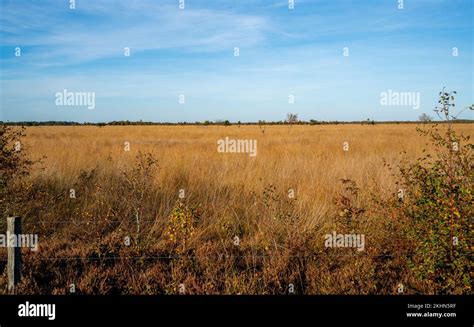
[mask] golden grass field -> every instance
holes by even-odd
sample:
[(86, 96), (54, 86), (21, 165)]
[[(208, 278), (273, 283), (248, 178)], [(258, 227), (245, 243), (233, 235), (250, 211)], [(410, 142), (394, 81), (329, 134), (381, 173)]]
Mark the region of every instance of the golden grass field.
[[(31, 127), (27, 129), (25, 145), (32, 159), (46, 156), (44, 163), (45, 170), (36, 173), (57, 179), (65, 186), (73, 183), (81, 170), (97, 167), (112, 171), (122, 168), (132, 163), (138, 151), (154, 154), (161, 169), (156, 181), (170, 198), (177, 199), (179, 190), (184, 189), (187, 198), (194, 198), (197, 202), (214, 206), (219, 211), (225, 211), (227, 207), (218, 201), (224, 198), (244, 209), (252, 204), (241, 199), (242, 193), (261, 190), (270, 184), (277, 186), (280, 190), (294, 189), (299, 201), (302, 216), (310, 223), (322, 219), (332, 210), (332, 200), (339, 189), (339, 180), (343, 178), (354, 179), (362, 189), (374, 181), (388, 192), (396, 192), (391, 172), (383, 166), (383, 159), (395, 166), (401, 158), (400, 152), (405, 151), (412, 159), (421, 154), (427, 140), (417, 134), (415, 124), (393, 125), (353, 125), (314, 126), (267, 126), (264, 134), (255, 126), (138, 126), (108, 126), (100, 128), (94, 126), (64, 127)], [(257, 139), (258, 155), (254, 158), (242, 153), (217, 153), (216, 141), (227, 136), (231, 138)], [(474, 135), (474, 125), (458, 124), (456, 129), (469, 135)], [(130, 142), (130, 151), (124, 151), (124, 142)], [(349, 151), (343, 151), (343, 142), (349, 142)]]
[[(21, 145), (31, 159), (43, 158), (41, 163), (35, 165), (26, 188), (34, 190), (26, 207), (19, 210), (25, 218), (25, 226), (40, 233), (40, 252), (25, 255), (30, 267), (18, 292), (64, 294), (73, 282), (80, 292), (97, 294), (171, 294), (179, 292), (179, 285), (186, 284), (186, 294), (272, 294), (287, 293), (288, 284), (295, 284), (299, 294), (344, 294), (395, 293), (400, 282), (418, 284), (402, 267), (404, 251), (413, 251), (383, 230), (391, 214), (374, 213), (368, 205), (372, 196), (397, 197), (396, 178), (383, 160), (395, 168), (402, 158), (401, 152), (406, 151), (405, 159), (414, 160), (425, 149), (430, 150), (426, 139), (417, 133), (415, 124), (385, 124), (367, 125), (351, 124), (346, 125), (269, 125), (263, 134), (257, 125), (227, 126), (51, 126), (28, 127)], [(367, 249), (364, 253), (338, 252), (336, 259), (324, 249), (322, 234), (332, 230), (339, 210), (335, 200), (342, 192), (341, 179), (354, 180), (360, 191), (355, 203), (367, 209), (358, 231), (366, 234)], [(225, 138), (257, 139), (257, 157), (242, 153), (217, 153), (217, 140)], [(152, 155), (157, 165), (156, 171), (144, 168), (136, 158), (139, 153)], [(474, 124), (455, 124), (457, 132), (473, 136)], [(379, 258), (401, 250), (402, 255), (386, 262)], [(75, 257), (80, 259), (68, 261), (41, 259)], [(131, 237), (131, 246), (124, 246), (122, 240)], [(76, 199), (69, 198), (70, 189), (75, 189)], [(177, 259), (161, 260), (167, 255), (177, 255)], [(238, 248), (233, 242), (235, 236), (240, 237)], [(288, 190), (294, 190), (295, 198), (289, 197)], [(349, 143), (348, 151), (343, 150), (344, 141)], [(184, 190), (184, 198), (179, 198), (180, 190)], [(131, 151), (125, 151), (126, 141)]]

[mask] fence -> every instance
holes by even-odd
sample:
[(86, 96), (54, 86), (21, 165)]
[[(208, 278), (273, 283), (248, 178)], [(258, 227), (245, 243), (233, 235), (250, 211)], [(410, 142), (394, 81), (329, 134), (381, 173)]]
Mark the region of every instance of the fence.
[[(8, 287), (8, 292), (13, 293), (16, 285), (20, 282), (21, 276), (21, 246), (7, 246), (8, 258), (7, 265)], [(7, 238), (11, 237), (13, 234), (17, 238), (21, 233), (21, 217), (16, 216), (14, 217), (7, 217)], [(7, 243), (9, 240), (7, 239)]]

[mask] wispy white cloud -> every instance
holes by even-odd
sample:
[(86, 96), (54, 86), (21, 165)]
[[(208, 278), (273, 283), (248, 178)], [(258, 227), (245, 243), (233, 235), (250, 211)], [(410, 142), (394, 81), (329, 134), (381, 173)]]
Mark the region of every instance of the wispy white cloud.
[[(122, 56), (124, 47), (131, 47), (133, 54), (149, 50), (178, 49), (197, 51), (213, 51), (229, 49), (235, 46), (248, 47), (262, 42), (269, 24), (268, 19), (260, 16), (205, 9), (190, 9), (180, 10), (176, 7), (152, 1), (77, 2), (77, 10), (70, 10), (62, 3), (46, 1), (42, 4), (36, 3), (26, 7), (19, 6), (14, 2), (2, 3), (3, 14), (0, 20), (2, 34), (1, 43), (9, 46), (38, 47), (39, 51), (34, 50), (33, 62), (42, 65), (59, 65), (76, 64), (97, 59)], [(88, 19), (75, 20), (73, 15), (86, 15)]]

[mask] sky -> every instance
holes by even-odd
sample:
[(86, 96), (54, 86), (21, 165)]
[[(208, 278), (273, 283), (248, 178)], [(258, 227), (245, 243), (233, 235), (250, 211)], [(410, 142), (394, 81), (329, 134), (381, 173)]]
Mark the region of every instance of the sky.
[[(296, 113), (301, 120), (416, 120), (422, 112), (436, 117), (433, 111), (443, 87), (457, 91), (456, 105), (459, 110), (474, 103), (473, 69), (473, 0), (295, 0), (293, 9), (287, 0), (185, 0), (183, 9), (179, 0), (76, 0), (74, 10), (69, 0), (0, 0), (0, 121), (52, 121), (103, 122), (118, 120), (168, 122), (228, 120), (245, 122), (258, 120), (277, 121), (285, 119), (287, 113)], [(68, 105), (58, 104), (58, 96), (65, 91), (73, 95), (85, 92), (94, 99), (93, 109), (76, 101)], [(464, 111), (459, 118), (474, 119), (473, 111)], [(411, 96), (409, 102), (397, 103), (395, 97)], [(391, 94), (388, 103), (381, 100), (383, 95)]]

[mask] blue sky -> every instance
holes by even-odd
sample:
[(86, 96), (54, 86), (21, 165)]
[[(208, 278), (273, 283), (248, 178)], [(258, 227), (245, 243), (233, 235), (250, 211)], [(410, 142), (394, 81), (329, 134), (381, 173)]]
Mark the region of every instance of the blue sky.
[[(69, 9), (69, 0), (0, 0), (0, 120), (9, 121), (37, 120), (100, 121), (124, 120), (167, 121), (171, 122), (227, 119), (232, 121), (283, 120), (288, 112), (298, 113), (300, 119), (333, 120), (415, 120), (423, 111), (431, 115), (437, 101), (437, 93), (445, 86), (458, 92), (457, 107), (463, 108), (473, 103), (473, 0), (403, 0), (403, 9), (398, 8), (398, 0), (296, 0), (293, 10), (288, 9), (288, 0), (185, 0), (185, 9), (179, 9), (179, 0), (76, 0), (76, 10)], [(75, 92), (94, 92), (96, 105), (91, 111), (83, 106), (56, 106), (55, 94), (64, 90)], [(381, 93), (389, 90), (400, 92), (420, 92), (420, 108), (416, 110), (409, 106), (383, 106), (380, 102)], [(473, 119), (472, 112), (465, 111), (461, 117)], [(132, 49), (129, 57), (124, 56), (124, 47)], [(349, 48), (349, 56), (342, 55), (344, 47)], [(234, 56), (234, 47), (239, 47), (239, 57)], [(16, 47), (21, 48), (21, 56), (15, 56)], [(453, 56), (453, 47), (458, 48), (458, 56)], [(180, 95), (184, 95), (185, 103), (179, 104)], [(289, 103), (289, 95), (294, 95), (294, 104)]]

